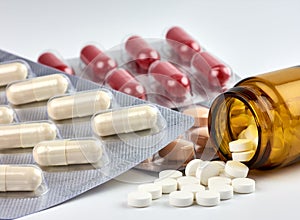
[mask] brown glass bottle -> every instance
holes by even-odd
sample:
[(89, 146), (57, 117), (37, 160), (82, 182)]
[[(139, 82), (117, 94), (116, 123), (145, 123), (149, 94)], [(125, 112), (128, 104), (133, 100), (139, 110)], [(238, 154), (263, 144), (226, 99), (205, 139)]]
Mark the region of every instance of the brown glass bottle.
[(300, 158), (300, 67), (289, 68), (264, 74), (242, 80), (232, 88), (217, 97), (212, 104), (209, 116), (209, 126), (212, 143), (217, 149), (219, 155), (222, 160), (232, 160), (232, 154), (229, 149), (229, 142), (238, 139), (242, 132), (251, 123), (257, 133), (256, 145), (254, 149), (255, 152), (251, 159), (243, 162), (251, 168), (271, 168), (288, 165), (296, 161)]

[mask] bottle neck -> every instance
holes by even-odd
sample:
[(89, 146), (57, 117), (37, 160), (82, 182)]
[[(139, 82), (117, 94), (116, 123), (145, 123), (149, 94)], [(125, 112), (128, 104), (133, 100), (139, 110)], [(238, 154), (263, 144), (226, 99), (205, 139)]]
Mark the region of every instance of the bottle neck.
[(264, 166), (267, 161), (271, 151), (271, 148), (269, 140), (269, 134), (272, 133), (272, 125), (270, 115), (270, 104), (265, 96), (255, 88), (251, 86), (237, 86), (230, 89), (216, 98), (211, 106), (209, 118), (209, 125), (211, 140), (214, 146), (218, 151), (219, 155), (222, 160), (232, 160), (232, 155), (229, 149), (229, 142), (233, 141), (237, 139), (237, 134), (235, 134), (232, 128), (232, 124), (231, 117), (233, 113), (233, 107), (236, 102), (242, 103), (248, 113), (253, 119), (253, 125), (255, 125), (257, 129), (257, 136), (258, 140), (254, 156), (249, 161), (243, 162), (251, 168), (260, 168)]

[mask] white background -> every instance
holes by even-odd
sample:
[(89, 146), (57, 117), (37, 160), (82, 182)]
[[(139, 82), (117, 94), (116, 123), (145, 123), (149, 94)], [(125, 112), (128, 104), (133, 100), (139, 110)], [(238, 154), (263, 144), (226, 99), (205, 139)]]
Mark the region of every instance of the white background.
[[(88, 42), (97, 42), (104, 48), (108, 49), (123, 42), (131, 34), (137, 34), (147, 38), (163, 38), (165, 30), (170, 27), (176, 25), (183, 27), (201, 43), (207, 49), (221, 58), (233, 68), (235, 72), (244, 77), (300, 64), (300, 3), (296, 0), (269, 1), (265, 0), (254, 0), (250, 1), (234, 0), (181, 1), (161, 0), (143, 1), (139, 0), (119, 1), (114, 0), (104, 1), (66, 1), (56, 0), (48, 1), (28, 0), (24, 1), (10, 0), (5, 1), (0, 0), (0, 18), (1, 22), (0, 37), (0, 48), (34, 60), (46, 49), (55, 49), (66, 59), (78, 56), (81, 48)], [(197, 206), (186, 208), (175, 208), (168, 205), (167, 196), (160, 200), (154, 201), (151, 207), (143, 209), (128, 208), (126, 204), (127, 193), (135, 189), (137, 185), (131, 182), (143, 182), (155, 178), (148, 174), (132, 171), (115, 180), (111, 181), (59, 206), (25, 217), (24, 219), (127, 219), (152, 219), (159, 218), (180, 219), (185, 218), (214, 219), (270, 219), (297, 218), (299, 213), (300, 187), (300, 163), (289, 167), (277, 170), (267, 171), (253, 171), (251, 175), (257, 182), (257, 193), (249, 195), (235, 195), (234, 199), (223, 202), (218, 207), (208, 208)]]

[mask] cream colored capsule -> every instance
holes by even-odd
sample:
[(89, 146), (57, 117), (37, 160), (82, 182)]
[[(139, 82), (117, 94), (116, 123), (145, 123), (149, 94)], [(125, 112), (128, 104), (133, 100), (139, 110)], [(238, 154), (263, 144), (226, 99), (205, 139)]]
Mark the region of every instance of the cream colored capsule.
[(94, 117), (92, 121), (93, 129), (96, 134), (100, 136), (106, 136), (113, 135), (121, 133), (128, 133), (154, 128), (157, 122), (158, 116), (158, 110), (154, 107), (146, 105), (142, 105), (140, 106), (135, 106), (128, 108), (98, 114)]
[(25, 104), (28, 103), (40, 101), (47, 100), (53, 96), (58, 95), (65, 94), (68, 88), (69, 83), (66, 77), (61, 74), (54, 74), (52, 75), (43, 76), (14, 83), (10, 85), (6, 88), (6, 95), (9, 102), (15, 105)]
[(69, 119), (72, 118), (89, 116), (101, 110), (106, 110), (110, 107), (111, 103), (111, 97), (107, 92), (103, 91), (86, 91), (88, 92), (83, 92), (72, 95), (69, 95), (61, 97), (57, 97), (52, 99), (48, 101), (47, 108), (48, 114), (52, 119), (57, 120)]
[(0, 124), (9, 124), (13, 122), (14, 118), (14, 113), (12, 109), (6, 106), (0, 106)]
[(23, 148), (32, 147), (38, 143), (45, 140), (52, 140), (56, 138), (56, 129), (55, 125), (48, 122), (36, 122), (32, 123), (14, 124), (0, 126), (0, 149), (17, 148)]
[(36, 163), (42, 166), (59, 166), (63, 165), (96, 163), (101, 160), (102, 154), (102, 147), (98, 141), (94, 140), (75, 140), (65, 139), (67, 140), (62, 140), (44, 141), (39, 143), (34, 147), (33, 152), (33, 157)]
[(26, 65), (20, 62), (11, 62), (13, 63), (0, 64), (0, 86), (4, 86), (14, 81), (27, 79), (28, 73), (28, 69)]
[(0, 165), (0, 192), (21, 191), (35, 191), (42, 183), (42, 174), (41, 170), (35, 167), (31, 166), (26, 166), (6, 165)]

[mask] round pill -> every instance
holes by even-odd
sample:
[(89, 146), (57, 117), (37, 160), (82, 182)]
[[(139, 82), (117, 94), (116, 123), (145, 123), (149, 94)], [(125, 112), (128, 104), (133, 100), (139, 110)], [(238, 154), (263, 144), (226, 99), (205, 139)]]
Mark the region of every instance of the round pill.
[(194, 127), (207, 127), (208, 123), (208, 115), (209, 109), (205, 107), (199, 106), (194, 107), (185, 109), (182, 113), (186, 115), (192, 116), (194, 119)]
[(191, 141), (200, 146), (204, 148), (206, 145), (208, 141), (209, 137), (208, 127), (199, 127), (197, 128), (191, 129), (189, 133), (189, 137)]
[(206, 162), (201, 164), (197, 169), (196, 173), (196, 177), (200, 179), (200, 183), (206, 186), (207, 186), (209, 177), (218, 176), (220, 172), (219, 166), (213, 163), (207, 162), (206, 160)]
[(159, 179), (168, 178), (178, 179), (178, 178), (182, 177), (182, 172), (181, 172), (177, 170), (164, 170), (160, 172), (159, 173)]
[(128, 194), (128, 205), (134, 207), (140, 208), (144, 207), (148, 207), (152, 202), (152, 197), (150, 193), (148, 192), (140, 191), (136, 191)]
[(253, 179), (247, 178), (236, 178), (232, 180), (232, 184), (234, 192), (244, 194), (253, 193), (255, 190), (255, 181)]
[(254, 149), (253, 142), (251, 140), (247, 139), (239, 139), (229, 142), (229, 150), (232, 152), (238, 152), (249, 151)]
[(196, 193), (196, 202), (198, 205), (205, 206), (215, 206), (219, 204), (220, 202), (220, 194), (217, 192), (209, 190), (204, 190), (206, 191), (203, 191)]
[(199, 184), (186, 184), (188, 185), (183, 185), (181, 189), (181, 191), (183, 191), (192, 192), (194, 196), (194, 199), (196, 199), (196, 193), (201, 191), (205, 191), (205, 187)]
[(220, 199), (223, 200), (227, 200), (232, 198), (233, 196), (233, 187), (231, 185), (225, 184), (223, 185), (213, 185), (209, 187), (209, 190), (215, 191), (219, 193), (220, 195)]
[(25, 80), (28, 75), (28, 70), (27, 66), (23, 63), (19, 62), (12, 62), (10, 63), (0, 64), (0, 87), (5, 86), (14, 81), (21, 80)]
[(158, 184), (150, 183), (146, 184), (143, 184), (138, 186), (138, 190), (141, 191), (147, 192), (151, 194), (152, 196), (153, 201), (155, 199), (161, 198), (162, 194), (162, 186)]
[(227, 161), (225, 167), (225, 172), (229, 175), (236, 178), (245, 177), (248, 175), (249, 169), (247, 166), (242, 163), (237, 161), (234, 161), (230, 160), (232, 161)]
[(218, 165), (221, 173), (224, 169), (225, 167), (225, 162), (224, 161), (220, 161), (216, 160), (217, 161), (213, 161), (209, 162), (212, 163), (216, 165), (217, 167)]
[(184, 176), (177, 179), (178, 186), (178, 189), (181, 189), (184, 185), (193, 184), (200, 184), (200, 182), (198, 178), (191, 176)]
[(194, 196), (192, 192), (180, 191), (175, 191), (171, 193), (170, 192), (169, 199), (169, 204), (173, 206), (180, 207), (184, 207), (191, 206), (193, 204)]
[(252, 124), (250, 124), (245, 130), (245, 134), (244, 134), (247, 139), (253, 140), (257, 138), (258, 136), (258, 131), (256, 125)]
[(169, 178), (166, 178), (162, 179), (156, 179), (154, 182), (154, 184), (157, 184), (161, 186), (162, 188), (162, 192), (163, 194), (167, 194), (177, 190), (177, 181), (175, 179)]
[(250, 161), (255, 154), (255, 151), (253, 150), (248, 150), (250, 151), (240, 152), (232, 153), (232, 160), (237, 161), (245, 162)]
[(14, 118), (14, 113), (12, 109), (6, 106), (0, 106), (0, 124), (9, 124), (13, 122)]
[(185, 175), (188, 176), (196, 176), (196, 171), (197, 169), (203, 161), (200, 159), (193, 159), (195, 160), (191, 160), (186, 166), (185, 171)]
[(231, 183), (231, 179), (227, 177), (217, 176), (213, 177), (210, 177), (208, 180), (208, 187), (210, 188), (216, 185), (230, 185)]

